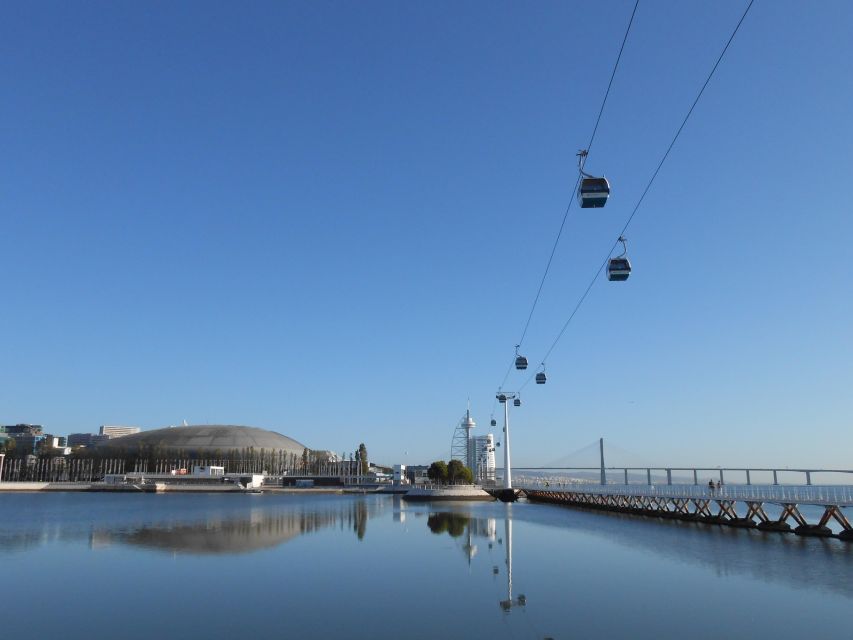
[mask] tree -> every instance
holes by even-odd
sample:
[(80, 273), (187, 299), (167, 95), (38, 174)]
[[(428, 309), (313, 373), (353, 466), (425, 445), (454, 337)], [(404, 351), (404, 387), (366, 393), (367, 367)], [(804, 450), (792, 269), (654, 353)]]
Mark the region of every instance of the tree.
[(470, 518), (463, 514), (444, 512), (429, 514), (427, 522), (428, 527), (433, 534), (439, 535), (446, 532), (453, 537), (458, 537), (464, 533), (466, 526), (470, 523)]
[(307, 448), (304, 448), (302, 455), (302, 473), (305, 474), (307, 473), (307, 470), (309, 458), (309, 453)]
[(448, 465), (443, 461), (434, 461), (430, 466), (427, 472), (428, 477), (436, 483), (442, 483), (447, 481), (448, 477)]
[(15, 438), (9, 437), (3, 442), (3, 448), (6, 454), (10, 457), (14, 456), (16, 445), (17, 444)]
[(368, 453), (365, 444), (361, 443), (358, 448), (358, 457), (360, 464), (360, 469), (361, 475), (365, 475), (368, 473), (369, 469)]
[(469, 484), (473, 482), (473, 475), (470, 469), (467, 467), (459, 460), (450, 460), (447, 466), (447, 473), (449, 482), (454, 483), (465, 483)]

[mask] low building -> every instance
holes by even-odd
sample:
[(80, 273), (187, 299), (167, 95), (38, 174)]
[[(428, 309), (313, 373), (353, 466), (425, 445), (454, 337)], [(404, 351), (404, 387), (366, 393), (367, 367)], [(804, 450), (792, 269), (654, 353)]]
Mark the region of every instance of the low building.
[(139, 427), (125, 426), (120, 426), (102, 425), (99, 429), (99, 435), (103, 436), (107, 436), (110, 438), (114, 438), (137, 434), (141, 431)]
[(93, 447), (102, 442), (108, 441), (111, 439), (109, 435), (103, 435), (88, 433), (72, 433), (67, 438), (67, 446), (74, 447), (80, 446), (89, 447)]
[(406, 467), (406, 476), (408, 479), (410, 484), (421, 484), (430, 483), (431, 481), (428, 476), (428, 471), (429, 467), (425, 465), (410, 465)]
[(15, 441), (15, 445), (16, 451), (23, 453), (32, 454), (34, 453), (46, 436), (40, 434), (38, 435), (12, 434), (10, 435)]
[(393, 466), (393, 484), (397, 486), (404, 484), (410, 484), (406, 473), (407, 466), (398, 464)]
[(24, 424), (18, 424), (16, 425), (7, 425), (0, 428), (3, 432), (13, 437), (18, 436), (35, 436), (43, 434), (43, 427), (40, 425)]

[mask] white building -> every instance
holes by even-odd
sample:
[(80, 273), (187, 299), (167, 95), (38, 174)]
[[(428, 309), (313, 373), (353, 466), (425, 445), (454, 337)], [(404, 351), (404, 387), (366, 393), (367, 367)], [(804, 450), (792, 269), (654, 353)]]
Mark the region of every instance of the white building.
[(140, 432), (140, 427), (101, 425), (99, 431), (99, 435), (106, 436), (113, 438), (136, 434)]
[(397, 464), (393, 466), (393, 484), (396, 486), (403, 484), (409, 484), (406, 472), (406, 465)]
[(494, 481), (496, 465), (495, 462), (495, 446), (493, 434), (488, 434), (484, 436), (472, 436), (470, 440), (470, 450), (473, 461), (472, 471), (475, 481), (480, 483)]

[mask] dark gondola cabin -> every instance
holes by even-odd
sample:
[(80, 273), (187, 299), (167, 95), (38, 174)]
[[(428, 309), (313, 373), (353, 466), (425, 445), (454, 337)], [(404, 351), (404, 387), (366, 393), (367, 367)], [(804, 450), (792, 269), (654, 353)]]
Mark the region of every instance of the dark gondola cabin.
[(499, 402), (503, 404), (504, 402), (505, 404), (507, 399), (506, 396), (504, 394), (501, 394), (497, 396)]
[(546, 375), (544, 372), (540, 372), (536, 374), (535, 380), (536, 384), (545, 384), (547, 379)]
[(610, 186), (608, 180), (604, 177), (583, 177), (578, 190), (578, 200), (581, 208), (600, 208), (605, 206), (610, 194)]
[(520, 398), (515, 398), (513, 402), (514, 406), (517, 407), (521, 406), (521, 402)]
[(490, 423), (492, 427), (494, 427), (498, 424), (497, 423), (495, 419), (491, 419)]
[(607, 277), (609, 281), (623, 281), (627, 280), (631, 272), (631, 265), (629, 260), (624, 257), (620, 257), (616, 258), (612, 258), (609, 262), (607, 272)]
[(515, 367), (519, 370), (523, 370), (527, 369), (528, 363), (528, 359), (524, 356), (517, 356), (515, 363)]

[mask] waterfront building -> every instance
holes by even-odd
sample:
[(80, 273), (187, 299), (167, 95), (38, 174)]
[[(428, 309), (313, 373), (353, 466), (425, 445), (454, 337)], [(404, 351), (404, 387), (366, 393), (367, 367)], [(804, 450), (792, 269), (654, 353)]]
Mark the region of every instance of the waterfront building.
[(106, 435), (101, 435), (89, 433), (72, 433), (67, 438), (67, 446), (72, 447), (84, 446), (85, 447), (92, 447), (102, 442), (110, 440), (110, 436)]
[(493, 434), (488, 434), (484, 436), (472, 436), (470, 443), (470, 449), (472, 453), (473, 465), (471, 468), (476, 482), (494, 482), (496, 469), (495, 458), (495, 444)]
[(405, 468), (405, 473), (409, 483), (412, 484), (421, 484), (430, 482), (428, 475), (428, 471), (429, 467), (426, 465), (407, 465)]
[(137, 434), (141, 431), (139, 427), (125, 426), (120, 426), (102, 425), (99, 429), (99, 435), (106, 436), (114, 438)]
[(407, 484), (409, 483), (406, 471), (407, 467), (405, 465), (398, 464), (393, 466), (393, 484), (396, 485)]
[(16, 434), (11, 436), (15, 440), (16, 446), (16, 451), (21, 453), (25, 452), (29, 454), (34, 453), (41, 442), (45, 440), (45, 436), (41, 434), (37, 435)]
[(2, 427), (3, 432), (13, 437), (20, 436), (35, 436), (43, 434), (43, 427), (40, 425), (24, 424), (18, 424), (16, 425), (7, 425)]
[(244, 455), (249, 458), (253, 454), (276, 454), (280, 452), (297, 456), (301, 460), (304, 455), (307, 465), (310, 450), (304, 445), (282, 434), (267, 430), (253, 427), (233, 425), (192, 425), (188, 426), (169, 427), (141, 432), (116, 438), (109, 438), (98, 443), (98, 449), (109, 455), (123, 456), (155, 451), (160, 452), (163, 456), (176, 455), (195, 457), (212, 457), (216, 458), (233, 454)]
[(22, 424), (8, 425), (2, 427), (2, 431), (9, 437), (15, 440), (15, 446), (17, 451), (24, 453), (34, 453), (36, 449), (45, 438), (42, 425)]

